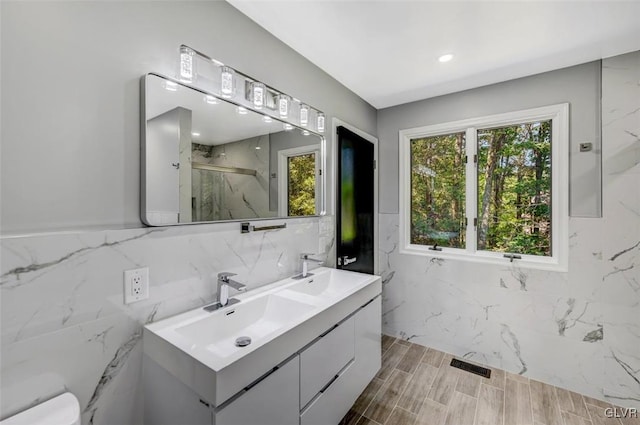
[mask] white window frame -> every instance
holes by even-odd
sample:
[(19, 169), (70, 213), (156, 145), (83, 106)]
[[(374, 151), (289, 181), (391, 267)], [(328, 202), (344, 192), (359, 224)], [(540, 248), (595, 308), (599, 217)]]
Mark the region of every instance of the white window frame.
[[(569, 163), (568, 157), (569, 145), (569, 103), (554, 105), (445, 123), (401, 130), (399, 136), (399, 233), (400, 253), (495, 264), (508, 265), (512, 262), (519, 267), (559, 271), (567, 271), (569, 239), (568, 225)], [(477, 129), (505, 126), (552, 119), (551, 168), (552, 172), (551, 195), (552, 209), (551, 214), (552, 230), (551, 234), (552, 256), (541, 256), (518, 254), (522, 258), (516, 259), (505, 258), (503, 252), (477, 251), (476, 228), (473, 221), (477, 218), (477, 163), (473, 159), (477, 153)], [(441, 247), (441, 251), (429, 250), (430, 246), (415, 244), (411, 244), (411, 139), (466, 132), (465, 150), (468, 160), (465, 168), (467, 225), (466, 230), (466, 249)]]
[(320, 176), (321, 163), (320, 159), (321, 155), (321, 144), (310, 145), (287, 149), (278, 151), (278, 172), (277, 176), (278, 184), (278, 211), (279, 217), (288, 217), (288, 158), (315, 153), (315, 199), (316, 215), (322, 215), (321, 212)]

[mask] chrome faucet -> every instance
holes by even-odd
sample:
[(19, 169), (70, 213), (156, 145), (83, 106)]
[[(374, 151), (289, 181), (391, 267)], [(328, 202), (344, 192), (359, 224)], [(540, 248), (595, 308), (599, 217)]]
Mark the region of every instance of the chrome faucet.
[(203, 308), (208, 311), (214, 311), (220, 308), (238, 303), (240, 301), (235, 298), (229, 298), (229, 286), (243, 293), (246, 289), (246, 285), (230, 279), (231, 276), (235, 276), (235, 273), (226, 272), (222, 272), (217, 274), (217, 301), (214, 303)]
[(245, 291), (247, 286), (229, 278), (236, 275), (235, 273), (223, 272), (218, 274), (217, 287), (217, 300), (220, 306), (226, 306), (229, 301), (228, 292), (230, 286), (238, 291)]
[(300, 255), (300, 259), (302, 259), (302, 271), (300, 277), (304, 278), (311, 274), (308, 271), (308, 263), (309, 261), (317, 263), (320, 265), (324, 264), (322, 260), (315, 259), (310, 257), (310, 256), (315, 254), (307, 253), (303, 253)]

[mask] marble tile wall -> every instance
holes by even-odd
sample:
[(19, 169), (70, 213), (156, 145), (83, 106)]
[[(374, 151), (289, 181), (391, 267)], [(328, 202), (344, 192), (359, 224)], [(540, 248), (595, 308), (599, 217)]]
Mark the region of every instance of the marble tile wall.
[(640, 407), (640, 164), (640, 52), (603, 60), (603, 218), (569, 218), (570, 243), (569, 272), (563, 273), (518, 268), (517, 263), (500, 266), (402, 254), (398, 253), (398, 214), (380, 214), (380, 269), (383, 276), (383, 332), (591, 396), (625, 406)]
[[(2, 262), (0, 276), (1, 316), (1, 359), (0, 364), (2, 404), (0, 414), (3, 418), (66, 390), (75, 394), (81, 402), (83, 424), (142, 424), (141, 373), (141, 331), (143, 325), (211, 302), (215, 297), (217, 272), (223, 271), (236, 272), (239, 280), (252, 288), (292, 275), (300, 269), (299, 252), (333, 252), (334, 217), (288, 219), (287, 229), (241, 235), (238, 223), (36, 235), (0, 239)], [(150, 269), (150, 299), (124, 306), (122, 290), (123, 270), (145, 266)]]

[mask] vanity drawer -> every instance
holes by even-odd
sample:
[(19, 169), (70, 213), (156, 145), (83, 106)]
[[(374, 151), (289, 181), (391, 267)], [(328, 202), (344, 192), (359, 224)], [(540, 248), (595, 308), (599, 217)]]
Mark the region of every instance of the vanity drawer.
[(339, 375), (331, 384), (318, 395), (300, 415), (300, 425), (329, 425), (338, 424), (347, 413), (355, 401), (359, 393), (358, 389), (354, 392), (353, 386), (350, 382), (352, 378), (354, 364), (350, 363)]
[(300, 353), (300, 408), (304, 407), (322, 389), (354, 358), (354, 319), (351, 317), (324, 335), (313, 344)]
[(214, 414), (214, 425), (295, 425), (299, 424), (298, 389), (296, 385), (299, 378), (299, 370), (298, 355), (280, 367), (265, 378), (244, 391), (241, 395), (222, 408)]

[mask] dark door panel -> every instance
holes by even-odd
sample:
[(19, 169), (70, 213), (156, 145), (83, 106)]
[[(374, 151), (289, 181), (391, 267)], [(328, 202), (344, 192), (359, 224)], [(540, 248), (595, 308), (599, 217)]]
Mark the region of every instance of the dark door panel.
[(337, 188), (337, 243), (338, 268), (372, 274), (374, 269), (374, 145), (363, 138), (341, 126), (337, 128), (338, 136), (338, 150), (339, 154)]

